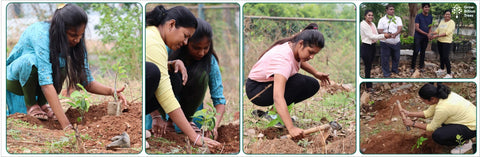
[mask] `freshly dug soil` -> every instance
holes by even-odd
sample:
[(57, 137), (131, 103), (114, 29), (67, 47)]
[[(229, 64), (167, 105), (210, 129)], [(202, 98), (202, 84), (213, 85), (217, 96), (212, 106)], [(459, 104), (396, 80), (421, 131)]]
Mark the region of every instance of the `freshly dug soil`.
[[(71, 108), (67, 110), (66, 115), (69, 120), (72, 124), (77, 124), (80, 135), (91, 137), (83, 142), (86, 152), (84, 153), (139, 153), (141, 149), (142, 145), (142, 103), (136, 103), (128, 104), (129, 108), (124, 110), (120, 116), (110, 116), (106, 115), (108, 102), (104, 102), (97, 105), (92, 105), (82, 121), (78, 122), (77, 119), (80, 115), (79, 111)], [(29, 136), (29, 132), (35, 132), (35, 135), (41, 136), (47, 134), (53, 134), (64, 135), (65, 133), (62, 129), (58, 121), (51, 120), (41, 121), (33, 117), (23, 114), (17, 113), (7, 117), (7, 119), (18, 119), (28, 123), (44, 127), (37, 130), (25, 130), (26, 134), (22, 134), (21, 136)], [(106, 145), (111, 144), (110, 138), (121, 134), (126, 131), (130, 138), (131, 148), (127, 148), (114, 150), (106, 150)], [(36, 149), (31, 147), (37, 147), (45, 144), (39, 144), (37, 143), (51, 142), (52, 139), (44, 139), (48, 141), (40, 141), (33, 143), (18, 142), (15, 138), (7, 138), (7, 145), (20, 145), (19, 148), (24, 147), (34, 149)], [(72, 151), (67, 151), (67, 153), (80, 153), (73, 149), (65, 149)], [(15, 153), (24, 153), (22, 152), (13, 150), (8, 152)], [(14, 127), (7, 126), (7, 130)]]

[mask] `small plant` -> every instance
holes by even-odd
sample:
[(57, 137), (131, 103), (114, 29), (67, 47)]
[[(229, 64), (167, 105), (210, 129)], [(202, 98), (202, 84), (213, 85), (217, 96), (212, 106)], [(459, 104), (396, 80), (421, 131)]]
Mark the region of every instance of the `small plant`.
[(460, 145), (458, 146), (462, 146), (466, 141), (464, 141), (462, 135), (457, 134), (456, 137), (456, 142)]
[(116, 115), (119, 116), (120, 114), (121, 103), (118, 103), (117, 88), (117, 80), (120, 80), (127, 77), (126, 73), (126, 69), (125, 71), (124, 66), (120, 65), (121, 62), (117, 62), (112, 66), (112, 70), (116, 71), (115, 72), (115, 76), (114, 91), (114, 98), (116, 105)]
[(304, 138), (306, 139), (302, 139), (297, 142), (297, 145), (302, 146), (304, 148), (305, 148), (310, 144), (314, 142), (312, 141), (308, 141), (308, 139)]
[[(200, 110), (196, 111), (192, 117), (192, 118), (196, 118), (200, 119), (199, 123), (201, 124), (202, 136), (204, 136), (206, 130), (207, 131), (211, 131), (215, 128), (216, 122), (217, 121), (216, 116), (217, 114), (216, 109), (211, 103), (207, 103), (210, 107), (213, 110), (209, 110), (205, 108)], [(213, 139), (215, 137), (210, 137)], [(213, 134), (211, 135), (213, 136)]]
[(372, 105), (376, 102), (374, 100), (370, 100), (372, 101), (368, 101), (370, 102), (367, 104)]
[[(68, 97), (66, 98), (71, 100), (71, 102), (67, 102), (70, 106), (79, 110), (81, 117), (78, 117), (76, 121), (81, 122), (84, 118), (85, 113), (88, 112), (90, 105), (89, 101), (87, 101), (89, 97), (86, 90), (81, 84), (77, 83), (77, 86), (81, 88), (83, 91), (83, 93), (79, 91), (75, 91)], [(64, 98), (66, 97), (61, 97)]]
[[(280, 124), (284, 125), (284, 122), (283, 121), (277, 113), (276, 110), (275, 105), (273, 110), (268, 112), (268, 115), (271, 116), (277, 117), (276, 118), (270, 121), (267, 125), (267, 127), (271, 127), (276, 125), (278, 123), (282, 123)], [(292, 104), (288, 106), (288, 112), (291, 113), (291, 111), (294, 105), (294, 103), (292, 103)]]
[(422, 135), (421, 137), (419, 137), (414, 145), (412, 146), (411, 150), (412, 152), (415, 148), (418, 149), (421, 147), (424, 141), (428, 140), (428, 138), (424, 138)]

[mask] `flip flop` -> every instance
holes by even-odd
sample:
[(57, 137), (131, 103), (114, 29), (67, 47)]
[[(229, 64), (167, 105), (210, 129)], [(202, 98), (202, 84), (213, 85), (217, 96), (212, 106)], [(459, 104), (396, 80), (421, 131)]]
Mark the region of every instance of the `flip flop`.
[(47, 120), (48, 118), (47, 113), (46, 113), (43, 111), (42, 110), (38, 104), (36, 104), (32, 106), (28, 109), (27, 114), (40, 120)]
[(41, 109), (46, 113), (47, 117), (55, 121), (59, 121), (58, 120), (53, 111), (49, 105), (50, 104), (46, 104), (42, 106), (41, 105)]

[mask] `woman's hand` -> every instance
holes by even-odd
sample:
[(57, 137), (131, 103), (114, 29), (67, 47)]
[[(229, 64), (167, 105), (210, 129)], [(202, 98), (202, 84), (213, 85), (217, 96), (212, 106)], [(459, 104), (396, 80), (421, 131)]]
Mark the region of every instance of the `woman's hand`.
[(405, 116), (408, 116), (406, 117), (412, 116), (411, 112), (408, 111), (404, 109), (402, 109), (399, 111), (405, 114)]
[(176, 73), (180, 70), (180, 71), (182, 75), (182, 80), (183, 80), (182, 84), (185, 85), (188, 79), (187, 69), (186, 68), (182, 60), (176, 59), (178, 60), (174, 60), (170, 62), (173, 68), (172, 71), (173, 69), (175, 74)]
[(293, 139), (300, 139), (304, 137), (304, 130), (296, 127), (292, 127), (294, 128), (288, 129), (289, 134), (292, 138)]
[(403, 119), (404, 125), (407, 126), (412, 126), (413, 125), (413, 121), (409, 119)]
[(214, 140), (217, 140), (218, 136), (218, 131), (216, 130), (218, 130), (216, 126), (212, 131), (210, 131), (206, 132), (206, 137), (212, 137), (213, 135)]
[(156, 136), (160, 137), (166, 133), (166, 129), (168, 122), (162, 119), (160, 115), (154, 115), (156, 116), (151, 115), (152, 117), (152, 133)]
[(328, 84), (329, 85), (330, 85), (329, 74), (324, 73), (320, 72), (316, 72), (314, 76), (321, 81), (321, 85), (324, 86)]
[(221, 144), (218, 142), (207, 137), (203, 137), (199, 134), (197, 134), (197, 136), (195, 140), (192, 141), (194, 141), (194, 145), (201, 146), (203, 146), (202, 140), (203, 138), (203, 142), (210, 148), (216, 148), (220, 146)]
[(122, 93), (125, 89), (125, 86), (121, 87), (123, 88), (117, 89), (116, 94), (117, 94), (117, 98), (123, 103), (121, 104), (127, 105), (127, 103), (126, 99), (123, 95)]

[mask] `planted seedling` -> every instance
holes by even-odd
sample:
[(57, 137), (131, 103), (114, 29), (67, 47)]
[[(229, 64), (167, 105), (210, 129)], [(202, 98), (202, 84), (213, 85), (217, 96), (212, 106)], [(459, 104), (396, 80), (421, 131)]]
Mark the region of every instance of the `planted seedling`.
[(124, 66), (120, 65), (120, 62), (116, 62), (112, 67), (112, 68), (115, 72), (115, 76), (114, 91), (114, 102), (109, 102), (108, 107), (108, 114), (110, 115), (114, 115), (119, 116), (121, 112), (121, 104), (118, 100), (117, 92), (117, 81), (127, 77), (125, 73), (126, 73), (126, 69), (125, 71)]
[(421, 147), (424, 141), (428, 140), (429, 139), (422, 136), (420, 137), (419, 137), (414, 145), (412, 146), (411, 150), (412, 152), (415, 148), (418, 149)]
[(71, 100), (71, 102), (67, 102), (70, 106), (77, 109), (80, 113), (81, 117), (79, 117), (77, 118), (77, 122), (81, 122), (84, 118), (85, 113), (89, 111), (88, 110), (90, 106), (90, 104), (88, 100), (89, 95), (88, 95), (86, 90), (80, 83), (75, 84), (83, 90), (83, 92), (77, 91), (72, 92), (70, 96), (71, 97), (66, 97), (66, 98)]
[[(273, 106), (273, 110), (272, 110), (268, 112), (268, 116), (272, 117), (276, 117), (276, 118), (271, 120), (267, 125), (267, 128), (270, 127), (274, 126), (279, 123), (282, 123), (280, 124), (285, 125), (284, 123), (278, 114), (277, 114), (275, 106)], [(290, 112), (291, 114), (291, 111), (294, 105), (294, 103), (290, 104), (292, 105), (287, 106), (289, 114)]]
[[(196, 111), (192, 117), (192, 118), (196, 118), (200, 119), (199, 123), (202, 125), (200, 129), (201, 129), (202, 132), (202, 138), (205, 137), (205, 131), (213, 131), (214, 127), (215, 129), (216, 121), (217, 121), (216, 116), (217, 115), (216, 108), (210, 103), (206, 103), (210, 106), (211, 110), (206, 109), (206, 108)], [(212, 134), (210, 138), (213, 139), (214, 139), (213, 134)], [(203, 143), (203, 138), (202, 139), (202, 144), (205, 146)]]

